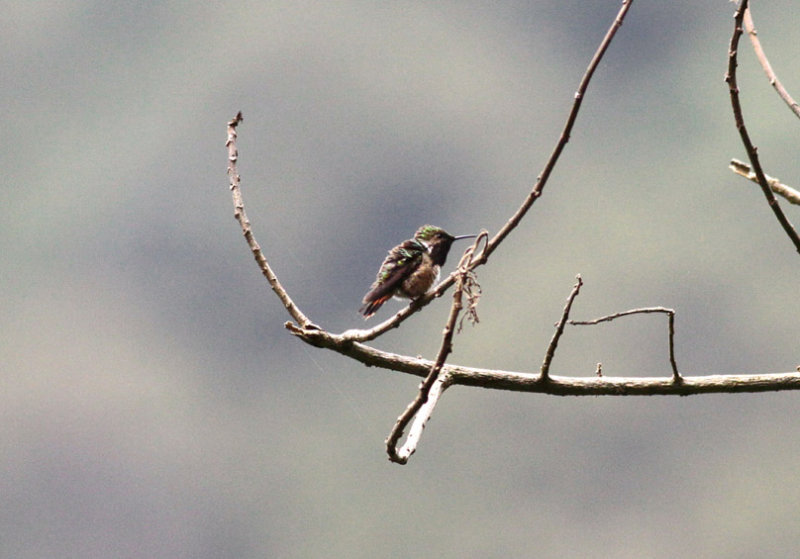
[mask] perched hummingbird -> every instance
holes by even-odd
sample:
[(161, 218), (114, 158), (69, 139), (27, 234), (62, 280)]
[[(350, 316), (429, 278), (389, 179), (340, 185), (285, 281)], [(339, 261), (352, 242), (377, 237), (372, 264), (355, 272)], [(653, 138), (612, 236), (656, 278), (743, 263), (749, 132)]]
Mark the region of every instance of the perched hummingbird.
[(382, 264), (376, 278), (369, 291), (363, 298), (363, 307), (359, 310), (367, 320), (388, 300), (394, 296), (399, 298), (412, 299), (418, 298), (429, 291), (439, 276), (440, 268), (444, 263), (453, 242), (460, 239), (476, 237), (473, 235), (452, 236), (442, 229), (431, 225), (424, 225), (417, 230), (413, 239), (407, 240), (390, 250)]

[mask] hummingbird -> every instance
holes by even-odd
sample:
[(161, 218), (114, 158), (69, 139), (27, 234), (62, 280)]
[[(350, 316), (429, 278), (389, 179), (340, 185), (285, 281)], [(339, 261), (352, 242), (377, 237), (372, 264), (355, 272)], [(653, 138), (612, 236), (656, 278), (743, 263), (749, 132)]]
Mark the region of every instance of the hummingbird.
[(417, 230), (414, 237), (391, 249), (384, 260), (374, 282), (363, 299), (363, 307), (359, 310), (364, 316), (365, 320), (373, 316), (382, 305), (393, 296), (406, 299), (415, 299), (427, 293), (438, 279), (441, 267), (444, 263), (453, 242), (460, 239), (477, 237), (474, 235), (452, 236), (438, 226), (424, 225)]

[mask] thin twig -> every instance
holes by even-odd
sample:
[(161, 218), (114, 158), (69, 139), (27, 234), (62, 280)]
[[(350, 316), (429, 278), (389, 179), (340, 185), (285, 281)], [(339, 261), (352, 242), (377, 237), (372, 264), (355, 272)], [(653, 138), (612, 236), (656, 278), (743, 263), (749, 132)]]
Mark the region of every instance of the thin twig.
[(619, 11), (595, 53), (580, 82), (574, 97), (574, 101), (561, 135), (532, 190), (522, 204), (514, 214), (489, 243), (483, 261), (487, 259), (490, 254), (495, 251), (508, 234), (519, 224), (535, 201), (540, 197), (552, 171), (570, 138), (571, 132), (592, 76), (622, 23), (634, 0), (623, 0), (622, 5)]
[[(771, 189), (775, 193), (781, 196), (791, 204), (800, 205), (800, 192), (780, 182), (780, 180), (765, 174), (765, 178)], [(737, 159), (732, 159), (728, 167), (734, 172), (758, 184), (758, 178), (752, 171), (751, 167), (747, 164)]]
[(748, 6), (748, 0), (742, 0), (735, 14), (735, 22), (733, 34), (730, 42), (728, 68), (725, 80), (728, 84), (733, 112), (736, 126), (739, 132), (753, 170), (770, 207), (789, 238), (793, 243), (797, 251), (800, 252), (800, 237), (781, 209), (768, 184), (758, 156), (757, 149), (752, 143), (746, 128), (743, 117), (736, 76), (738, 43), (743, 31), (742, 24), (744, 13)]
[(791, 96), (782, 84), (775, 73), (762, 47), (755, 28), (753, 21), (750, 7), (748, 6), (744, 14), (743, 22), (748, 34), (756, 56), (768, 78), (770, 83), (775, 89), (781, 98), (796, 116), (800, 117), (800, 106)]
[(569, 313), (573, 302), (579, 293), (580, 289), (583, 284), (581, 276), (577, 274), (576, 279), (576, 283), (567, 299), (567, 301), (560, 318), (556, 325), (556, 329), (549, 344), (540, 372), (541, 377), (544, 381), (548, 378), (550, 365), (554, 356), (558, 343), (569, 317)]
[(229, 163), (227, 171), (229, 176), (230, 185), (235, 211), (234, 215), (241, 227), (243, 234), (260, 269), (274, 291), (289, 313), (303, 329), (319, 329), (302, 312), (294, 303), (273, 272), (253, 234), (250, 222), (246, 214), (240, 187), (240, 177), (237, 170), (238, 150), (236, 145), (237, 133), (236, 128), (243, 120), (242, 112), (238, 112), (234, 118), (228, 122), (226, 145), (228, 149), (228, 157)]
[[(386, 440), (386, 448), (390, 461), (401, 464), (406, 464), (409, 458), (415, 451), (425, 425), (431, 416), (441, 394), (446, 388), (448, 383), (446, 378), (440, 378), (440, 373), (447, 357), (453, 350), (452, 340), (455, 330), (458, 317), (462, 309), (462, 295), (471, 281), (469, 266), (474, 252), (481, 240), (487, 238), (484, 233), (477, 238), (472, 246), (463, 255), (457, 269), (457, 276), (450, 313), (446, 322), (438, 355), (427, 376), (420, 385), (418, 394), (399, 417)], [(407, 426), (413, 418), (414, 423), (402, 448), (397, 449), (397, 444)], [(432, 392), (433, 386), (437, 387), (435, 398)]]
[(669, 351), (670, 361), (673, 373), (673, 381), (677, 383), (683, 380), (678, 370), (675, 358), (674, 347), (674, 320), (675, 312), (673, 309), (662, 307), (646, 307), (644, 308), (638, 308), (616, 313), (598, 318), (593, 320), (583, 321), (578, 321), (570, 320), (569, 323), (573, 325), (593, 325), (612, 320), (625, 316), (636, 314), (661, 313), (668, 315)]

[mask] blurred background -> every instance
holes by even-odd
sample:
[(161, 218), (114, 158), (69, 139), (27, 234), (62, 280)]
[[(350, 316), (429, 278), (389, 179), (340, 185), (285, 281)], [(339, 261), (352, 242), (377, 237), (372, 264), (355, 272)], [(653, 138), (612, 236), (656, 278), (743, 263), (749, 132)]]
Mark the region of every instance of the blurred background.
[[(790, 557), (800, 545), (798, 392), (651, 398), (569, 398), (457, 388), (447, 392), (408, 466), (388, 463), (382, 441), (417, 389), (418, 378), (361, 365), (301, 343), (282, 328), (289, 318), (259, 272), (234, 220), (226, 174), (225, 123), (241, 109), (240, 168), (246, 207), (257, 238), (285, 287), (313, 321), (335, 332), (364, 325), (356, 310), (387, 250), (429, 222), (456, 234), (498, 230), (528, 193), (560, 134), (580, 78), (621, 3), (617, 0), (567, 1), (524, 2), (6, 2), (0, 26), (4, 188), (0, 192), (0, 381), (0, 554), (3, 558), (510, 557)], [(572, 317), (590, 318), (639, 306), (664, 305), (677, 310), (677, 362), (683, 374), (792, 372), (800, 364), (798, 276), (800, 260), (755, 186), (726, 169), (731, 157), (746, 159), (731, 114), (725, 75), (734, 4), (719, 0), (704, 3), (636, 2), (595, 76), (562, 159), (528, 217), (481, 271), (480, 324), (456, 336), (452, 363), (536, 372), (577, 272), (586, 280)], [(553, 374), (591, 376), (599, 361), (608, 376), (668, 376), (666, 318), (652, 315), (566, 331), (553, 364)], [(743, 37), (739, 74), (745, 117), (767, 172), (797, 187), (799, 123), (774, 93)], [(754, 19), (770, 61), (790, 92), (800, 97), (796, 5), (787, 0), (755, 5)], [(449, 304), (441, 299), (374, 344), (382, 349), (434, 358)], [(376, 323), (402, 307), (393, 300), (372, 321)], [(784, 203), (788, 217), (800, 225), (800, 212)]]

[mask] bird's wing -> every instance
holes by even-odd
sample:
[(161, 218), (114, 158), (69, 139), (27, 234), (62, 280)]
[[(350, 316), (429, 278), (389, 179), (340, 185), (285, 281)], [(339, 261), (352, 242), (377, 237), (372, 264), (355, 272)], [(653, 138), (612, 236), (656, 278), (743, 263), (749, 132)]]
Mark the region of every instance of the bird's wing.
[(389, 299), (397, 288), (413, 271), (416, 265), (422, 257), (425, 247), (416, 240), (410, 239), (395, 247), (390, 251), (382, 264), (375, 281), (372, 285), (369, 292), (365, 295), (362, 302), (368, 304), (382, 299), (381, 303)]

